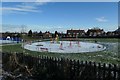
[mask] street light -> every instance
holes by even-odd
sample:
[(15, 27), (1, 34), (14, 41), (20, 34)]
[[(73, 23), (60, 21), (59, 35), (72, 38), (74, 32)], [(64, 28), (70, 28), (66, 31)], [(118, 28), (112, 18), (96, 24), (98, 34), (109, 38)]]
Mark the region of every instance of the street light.
[[(22, 48), (25, 48), (24, 47), (24, 43), (25, 39), (24, 35), (25, 36), (26, 27), (27, 26), (23, 25), (22, 24), (21, 29), (22, 41)], [(23, 53), (26, 51), (23, 49)]]

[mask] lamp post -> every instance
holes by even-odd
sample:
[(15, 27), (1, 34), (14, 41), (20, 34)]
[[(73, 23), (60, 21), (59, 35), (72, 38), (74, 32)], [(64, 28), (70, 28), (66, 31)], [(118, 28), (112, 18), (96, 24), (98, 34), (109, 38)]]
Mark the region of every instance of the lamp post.
[[(20, 27), (22, 28), (21, 32), (22, 38), (22, 48), (25, 48), (24, 47), (24, 43), (25, 39), (24, 35), (25, 36), (26, 27), (27, 26), (23, 25)], [(25, 53), (25, 50), (23, 49), (23, 53)]]

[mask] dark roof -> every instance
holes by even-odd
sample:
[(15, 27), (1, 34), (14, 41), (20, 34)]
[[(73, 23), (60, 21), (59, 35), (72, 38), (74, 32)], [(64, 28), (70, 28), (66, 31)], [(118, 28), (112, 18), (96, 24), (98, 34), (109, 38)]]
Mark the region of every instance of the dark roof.
[(67, 30), (67, 33), (84, 33), (86, 31), (82, 30)]
[(105, 30), (102, 29), (88, 29), (87, 33), (88, 32), (100, 32)]

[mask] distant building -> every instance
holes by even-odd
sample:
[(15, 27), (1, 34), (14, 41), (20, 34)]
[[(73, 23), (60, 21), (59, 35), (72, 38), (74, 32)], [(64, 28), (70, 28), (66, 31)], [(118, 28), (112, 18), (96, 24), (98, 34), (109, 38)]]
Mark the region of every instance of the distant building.
[[(23, 36), (20, 36), (21, 35), (21, 33), (10, 33), (11, 32), (1, 33), (2, 36), (1, 36), (1, 38), (7, 38), (7, 36), (9, 36), (13, 38), (15, 37), (19, 37), (19, 38)], [(26, 32), (25, 34), (27, 34)], [(23, 34), (23, 33), (22, 33)]]
[(70, 29), (72, 30), (67, 30), (67, 37), (77, 37), (84, 36), (85, 35), (85, 31), (83, 30), (76, 30)]
[(49, 31), (45, 31), (47, 32), (43, 33), (43, 38), (48, 39), (46, 38), (51, 38), (52, 36), (52, 35)]
[(120, 25), (118, 29), (114, 31), (115, 35), (120, 37)]
[(113, 32), (108, 31), (106, 34), (109, 38), (109, 36), (114, 36), (116, 34)]
[(94, 36), (92, 37), (100, 36), (104, 36), (105, 33), (103, 29), (98, 28), (94, 28), (92, 29), (88, 29), (87, 34), (89, 36)]

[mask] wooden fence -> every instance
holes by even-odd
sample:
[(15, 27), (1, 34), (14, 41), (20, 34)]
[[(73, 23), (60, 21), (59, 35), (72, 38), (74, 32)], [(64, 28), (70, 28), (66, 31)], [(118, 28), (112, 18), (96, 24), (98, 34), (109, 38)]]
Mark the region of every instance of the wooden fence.
[[(19, 53), (19, 54), (16, 55), (17, 59), (17, 62), (18, 60), (19, 64), (26, 65), (30, 71), (31, 75), (32, 74), (29, 78), (32, 78), (34, 80), (120, 80), (120, 66), (111, 64), (104, 64), (92, 62), (82, 61), (77, 60), (73, 60), (61, 58), (56, 58), (44, 56), (39, 56), (35, 57), (35, 56), (24, 55)], [(12, 62), (8, 64), (8, 63), (12, 57), (9, 56), (13, 54), (3, 53), (3, 69), (10, 72), (15, 71), (13, 70), (19, 66), (15, 66), (15, 62), (12, 66)]]

